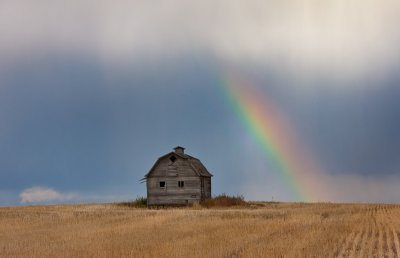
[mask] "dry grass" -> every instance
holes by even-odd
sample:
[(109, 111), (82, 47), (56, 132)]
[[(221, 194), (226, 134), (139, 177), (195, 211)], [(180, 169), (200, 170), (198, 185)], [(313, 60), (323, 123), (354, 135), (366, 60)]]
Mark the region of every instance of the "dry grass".
[(153, 210), (134, 208), (113, 204), (96, 204), (0, 208), (0, 257), (7, 257), (280, 257), (400, 257), (400, 205), (392, 205), (271, 203), (254, 203), (246, 207), (228, 208), (189, 208)]
[(207, 199), (202, 202), (201, 201), (201, 206), (208, 208), (215, 207), (222, 207), (243, 206), (247, 206), (250, 204), (249, 203), (245, 201), (244, 196), (240, 195), (236, 196), (231, 196), (224, 194), (223, 194)]

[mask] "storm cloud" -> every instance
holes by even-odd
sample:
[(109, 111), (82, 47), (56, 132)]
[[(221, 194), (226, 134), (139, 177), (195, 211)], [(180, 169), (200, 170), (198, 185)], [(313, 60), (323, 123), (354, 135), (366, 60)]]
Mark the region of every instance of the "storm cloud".
[(303, 146), (321, 166), (321, 179), (331, 185), (333, 194), (328, 198), (320, 196), (322, 201), (400, 201), (395, 189), (400, 177), (400, 98), (399, 55), (400, 33), (398, 29), (400, 5), (397, 1), (345, 1), (291, 0), (211, 1), (191, 2), (179, 0), (167, 1), (52, 1), (48, 0), (28, 1), (4, 0), (0, 5), (0, 175), (1, 204), (37, 201), (74, 202), (85, 196), (99, 196), (96, 200), (143, 195), (146, 187), (138, 182), (157, 159), (177, 145), (185, 145), (189, 154), (200, 158), (213, 174), (213, 193), (243, 194), (253, 199), (295, 200), (287, 187), (262, 151), (230, 106), (221, 89), (226, 71), (247, 79), (264, 94), (274, 101)]
[(400, 33), (397, 27), (400, 21), (398, 14), (400, 4), (393, 0), (382, 2), (377, 0), (367, 1), (358, 0), (350, 2), (344, 0), (334, 1), (303, 0), (233, 1), (203, 1), (194, 3), (180, 0), (168, 1), (96, 1), (90, 0), (65, 2), (44, 0), (34, 1), (15, 1), (7, 0), (0, 3), (0, 32), (2, 36), (0, 47), (8, 62), (15, 57), (23, 58), (32, 52), (41, 51), (62, 51), (66, 53), (83, 53), (94, 56), (106, 65), (110, 66), (133, 61), (140, 62), (151, 59), (157, 59), (197, 52), (215, 57), (225, 63), (271, 65), (304, 76), (315, 76), (316, 71), (325, 74), (334, 74), (339, 78), (361, 77), (371, 72), (384, 73), (399, 61), (396, 48), (400, 43)]

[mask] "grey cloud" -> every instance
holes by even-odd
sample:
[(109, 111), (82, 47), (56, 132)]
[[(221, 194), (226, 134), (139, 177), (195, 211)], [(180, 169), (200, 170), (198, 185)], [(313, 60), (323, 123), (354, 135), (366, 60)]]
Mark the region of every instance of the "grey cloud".
[(400, 42), (400, 34), (397, 28), (400, 19), (398, 15), (400, 4), (396, 1), (367, 1), (358, 0), (350, 2), (343, 0), (318, 1), (312, 0), (292, 1), (292, 0), (212, 1), (189, 2), (180, 0), (166, 1), (62, 1), (38, 0), (40, 1), (3, 1), (0, 5), (0, 32), (2, 36), (0, 47), (6, 56), (54, 48), (59, 50), (91, 53), (106, 62), (147, 59), (151, 56), (162, 57), (181, 54), (185, 52), (205, 52), (216, 57), (223, 62), (253, 62), (288, 67), (292, 73), (299, 72), (306, 74), (321, 69), (329, 73), (336, 72), (342, 77), (364, 75), (372, 71), (381, 72), (397, 62), (399, 58), (395, 53)]

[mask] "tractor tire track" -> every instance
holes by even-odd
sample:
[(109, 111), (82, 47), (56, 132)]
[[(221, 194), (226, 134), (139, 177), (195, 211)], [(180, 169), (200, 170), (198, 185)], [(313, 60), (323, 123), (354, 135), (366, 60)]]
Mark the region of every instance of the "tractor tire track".
[(399, 216), (399, 214), (398, 214), (400, 206), (396, 205), (397, 206), (394, 206), (391, 213), (390, 214), (389, 219), (390, 225), (388, 229), (389, 230), (389, 234), (392, 235), (392, 242), (393, 242), (392, 246), (392, 250), (394, 257), (400, 257), (400, 244), (399, 242), (400, 234), (396, 229), (396, 228), (398, 224), (398, 220), (396, 220)]
[(364, 258), (364, 253), (366, 250), (368, 246), (367, 243), (368, 238), (372, 235), (372, 224), (371, 226), (372, 220), (370, 219), (368, 219), (367, 223), (366, 221), (365, 231), (364, 231), (362, 239), (360, 243), (360, 246), (357, 247), (358, 254), (359, 254), (358, 256), (362, 258), (363, 256)]
[(346, 243), (346, 241), (348, 237), (348, 235), (345, 235), (341, 240), (340, 242), (339, 240), (340, 243), (337, 248), (335, 252), (334, 253), (333, 257), (340, 257), (340, 254), (343, 252), (341, 252), (343, 248), (341, 247), (344, 246)]
[(389, 249), (390, 243), (390, 239), (388, 238), (386, 225), (381, 222), (382, 234), (382, 250), (384, 257), (389, 257), (390, 250)]
[[(376, 212), (374, 208), (370, 208), (368, 212), (368, 218), (369, 230), (368, 232), (363, 250), (360, 255), (360, 257), (374, 257), (375, 245), (376, 239), (375, 241), (376, 227)], [(365, 253), (367, 255), (364, 255), (364, 251)]]
[(384, 257), (384, 250), (383, 245), (384, 247), (383, 238), (384, 231), (382, 225), (382, 224), (379, 220), (378, 225), (378, 255), (380, 257)]
[(391, 220), (391, 216), (392, 212), (391, 207), (392, 206), (384, 205), (382, 210), (379, 215), (380, 223), (379, 222), (381, 234), (380, 235), (381, 257), (392, 257), (393, 255), (391, 243), (392, 245), (392, 243), (389, 232), (390, 225), (392, 221)]
[(373, 244), (374, 245), (371, 245), (371, 257), (375, 256), (376, 258), (379, 254), (378, 255), (379, 243), (379, 229), (377, 219), (377, 213), (375, 213), (374, 220), (374, 232), (371, 239)]
[(361, 243), (362, 236), (365, 234), (366, 229), (365, 228), (361, 230), (356, 234), (356, 235), (353, 241), (351, 249), (348, 254), (348, 257), (355, 257), (357, 252), (359, 252)]
[(367, 243), (368, 237), (372, 235), (372, 223), (374, 222), (372, 218), (372, 214), (370, 210), (367, 210), (367, 216), (365, 216), (361, 222), (361, 226), (360, 230), (358, 234), (354, 240), (353, 245), (351, 252), (348, 256), (355, 257), (364, 257), (364, 252), (367, 248), (368, 247)]
[(355, 231), (352, 231), (346, 238), (344, 242), (343, 246), (338, 255), (338, 257), (346, 257), (347, 253), (350, 251), (351, 247), (352, 240), (353, 240), (356, 234)]
[(368, 254), (373, 252), (373, 241), (374, 225), (375, 221), (376, 213), (373, 209), (366, 209), (363, 217), (360, 212), (360, 219), (354, 222), (353, 231), (349, 233), (343, 242), (341, 249), (336, 252), (334, 256), (337, 257), (364, 257), (364, 253)]
[(282, 233), (280, 230), (276, 230), (278, 231), (270, 232), (263, 234), (251, 240), (249, 240), (245, 242), (244, 243), (233, 250), (228, 254), (224, 257), (229, 258), (233, 258), (240, 257), (241, 255), (245, 250), (253, 245), (257, 244), (278, 235)]
[(376, 225), (374, 221), (373, 221), (371, 225), (371, 230), (368, 235), (368, 243), (367, 241), (368, 247), (368, 257), (373, 257), (375, 248), (374, 248), (376, 240), (374, 237), (376, 233)]
[(395, 243), (394, 240), (394, 236), (390, 233), (392, 232), (390, 226), (390, 224), (387, 224), (386, 231), (387, 236), (388, 240), (389, 256), (390, 257), (395, 257), (396, 253)]
[(384, 217), (382, 217), (382, 221), (385, 231), (385, 235), (384, 239), (385, 245), (384, 247), (386, 257), (397, 257), (397, 254), (395, 241), (394, 237), (392, 233), (392, 229), (394, 225), (395, 221), (393, 220), (394, 206), (389, 205), (391, 206), (386, 206), (386, 209), (384, 214), (383, 212)]
[(399, 234), (400, 233), (396, 232), (395, 228), (392, 227), (392, 232), (394, 241), (395, 249), (395, 255), (396, 257), (400, 257), (400, 249), (399, 238)]

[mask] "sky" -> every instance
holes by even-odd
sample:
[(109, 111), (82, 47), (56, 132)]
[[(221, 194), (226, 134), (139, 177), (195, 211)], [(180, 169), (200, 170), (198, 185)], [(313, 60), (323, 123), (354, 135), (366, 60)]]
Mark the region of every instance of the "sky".
[[(199, 158), (212, 174), (212, 194), (239, 194), (250, 200), (353, 202), (400, 202), (400, 59), (399, 2), (394, 0), (326, 0), (244, 0), (164, 1), (40, 0), (36, 1), (0, 0), (0, 206), (60, 203), (109, 202), (134, 199), (146, 194), (145, 184), (139, 182), (159, 157), (169, 152), (177, 145), (186, 147), (186, 153)], [(244, 98), (253, 91), (253, 97)]]

